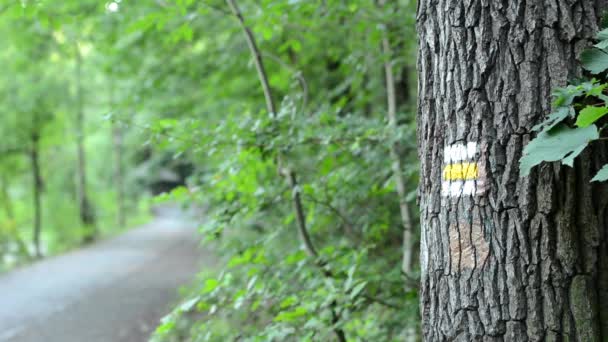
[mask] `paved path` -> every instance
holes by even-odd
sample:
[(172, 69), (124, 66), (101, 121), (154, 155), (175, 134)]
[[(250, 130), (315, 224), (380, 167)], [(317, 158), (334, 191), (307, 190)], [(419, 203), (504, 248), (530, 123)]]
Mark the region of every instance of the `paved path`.
[(61, 256), (55, 257), (15, 271), (0, 277), (0, 341), (39, 342), (131, 342), (146, 341), (159, 319), (165, 315), (177, 299), (177, 288), (193, 280), (203, 258), (198, 248), (198, 239), (194, 225), (184, 220), (179, 212), (168, 210), (151, 223), (120, 236)]

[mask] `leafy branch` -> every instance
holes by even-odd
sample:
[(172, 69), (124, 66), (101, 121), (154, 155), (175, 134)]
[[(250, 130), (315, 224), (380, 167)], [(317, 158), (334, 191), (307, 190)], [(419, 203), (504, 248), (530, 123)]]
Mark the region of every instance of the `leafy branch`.
[[(539, 134), (525, 148), (520, 163), (521, 177), (528, 176), (532, 168), (544, 162), (560, 162), (571, 167), (574, 165), (574, 161), (592, 142), (606, 139), (600, 135), (608, 126), (608, 122), (602, 119), (608, 114), (608, 97), (605, 92), (608, 87), (607, 79), (603, 78), (608, 67), (608, 28), (598, 32), (597, 38), (599, 42), (581, 54), (582, 66), (592, 74), (603, 81), (596, 78), (577, 84), (571, 84), (564, 88), (558, 88), (553, 92), (555, 109), (543, 122), (531, 129)], [(595, 176), (591, 181), (603, 181), (608, 180), (608, 165), (605, 165)]]
[[(279, 173), (288, 178), (292, 191), (292, 198), (300, 236), (305, 247), (309, 255), (314, 258), (316, 262), (321, 268), (326, 277), (332, 277), (331, 271), (321, 264), (318, 253), (312, 242), (306, 226), (305, 216), (299, 188), (295, 171), (288, 168), (282, 169), (281, 162), (279, 155)], [(271, 116), (277, 116), (276, 106), (273, 99), (261, 53), (257, 46), (255, 39), (251, 30), (246, 24), (243, 16), (235, 0), (226, 0), (234, 15), (237, 19), (246, 37), (247, 42), (253, 56), (260, 83), (263, 89), (266, 102), (267, 109)], [(347, 340), (343, 329), (337, 326), (340, 319), (336, 309), (337, 302), (334, 300), (330, 305), (332, 317), (333, 329), (339, 341), (344, 342)]]

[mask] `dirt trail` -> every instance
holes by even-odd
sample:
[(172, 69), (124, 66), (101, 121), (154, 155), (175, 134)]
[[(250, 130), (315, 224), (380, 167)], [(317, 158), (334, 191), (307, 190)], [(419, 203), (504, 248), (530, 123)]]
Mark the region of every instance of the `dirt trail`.
[(159, 319), (166, 314), (177, 299), (177, 288), (193, 280), (203, 260), (208, 258), (199, 250), (199, 240), (193, 223), (185, 218), (183, 213), (166, 208), (153, 222), (113, 239), (107, 240), (83, 249), (36, 263), (0, 277), (0, 342), (10, 341), (29, 342), (133, 342), (146, 341)]

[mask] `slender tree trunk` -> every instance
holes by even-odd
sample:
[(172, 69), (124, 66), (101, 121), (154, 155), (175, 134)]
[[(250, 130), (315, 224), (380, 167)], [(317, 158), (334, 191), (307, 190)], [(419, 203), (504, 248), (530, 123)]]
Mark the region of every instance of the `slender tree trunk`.
[(39, 135), (35, 133), (31, 137), (31, 143), (30, 158), (33, 181), (33, 197), (34, 213), (33, 236), (34, 253), (36, 258), (41, 258), (42, 256), (41, 248), (40, 244), (42, 208), (41, 203), (41, 198), (43, 183), (40, 169), (39, 150)]
[[(397, 194), (399, 198), (400, 212), (402, 221), (403, 237), (403, 250), (402, 271), (407, 275), (411, 274), (414, 245), (414, 232), (411, 216), (411, 212), (406, 198), (407, 194), (406, 182), (403, 173), (402, 158), (399, 151), (400, 147), (398, 141), (391, 145), (390, 151), (392, 162), (393, 177), (395, 182)], [(385, 60), (384, 66), (387, 96), (387, 116), (389, 125), (395, 132), (397, 129), (397, 102), (395, 82), (392, 61), (392, 49), (386, 32), (381, 42)], [(379, 3), (383, 6), (385, 1), (381, 0)]]
[[(409, 277), (412, 273), (413, 257), (415, 248), (414, 227), (411, 216), (411, 212), (407, 198), (407, 193), (406, 180), (403, 174), (403, 166), (400, 142), (394, 142), (390, 147), (390, 151), (393, 176), (399, 201), (401, 221), (403, 233), (402, 250), (402, 273)], [(396, 133), (398, 129), (397, 110), (397, 95), (395, 78), (393, 68), (393, 53), (389, 36), (388, 27), (382, 39), (381, 43), (385, 61), (384, 67), (387, 97), (387, 117), (390, 128)], [(405, 337), (405, 341), (415, 341), (419, 339), (418, 332), (414, 325), (406, 326)], [(385, 6), (385, 0), (380, 0), (378, 5)], [(411, 288), (411, 284), (406, 284), (406, 289)]]
[(114, 122), (112, 129), (115, 158), (115, 167), (114, 174), (117, 197), (117, 221), (119, 228), (126, 228), (126, 200), (124, 176), (124, 165), (123, 161), (124, 157), (123, 130)]
[(483, 1), (420, 0), (418, 5), (419, 59), (419, 96), (418, 133), (421, 168), (420, 198), (422, 231), (421, 242), (421, 308), (424, 338), (429, 341), (608, 341), (608, 189), (605, 184), (589, 183), (591, 177), (608, 155), (604, 146), (596, 145), (571, 168), (548, 164), (538, 168), (527, 178), (519, 178), (519, 161), (523, 148), (532, 137), (531, 128), (551, 112), (551, 90), (582, 74), (576, 56), (588, 45), (598, 29), (598, 17), (606, 6), (607, 0)]
[(81, 223), (85, 226), (86, 230), (83, 240), (85, 243), (93, 241), (97, 234), (95, 224), (94, 208), (92, 206), (87, 193), (86, 155), (85, 149), (84, 116), (84, 109), (82, 79), (82, 57), (77, 43), (76, 46), (76, 70), (77, 104), (76, 129), (77, 141), (77, 149), (78, 163), (77, 167), (78, 203)]
[[(113, 120), (112, 123), (112, 138), (114, 150), (115, 165), (114, 166), (114, 181), (116, 189), (117, 199), (117, 223), (120, 228), (125, 228), (126, 224), (125, 190), (124, 175), (124, 161), (123, 163), (124, 156), (123, 129), (120, 123)], [(113, 75), (110, 75), (109, 95), (110, 109), (113, 113), (115, 109), (115, 84)]]

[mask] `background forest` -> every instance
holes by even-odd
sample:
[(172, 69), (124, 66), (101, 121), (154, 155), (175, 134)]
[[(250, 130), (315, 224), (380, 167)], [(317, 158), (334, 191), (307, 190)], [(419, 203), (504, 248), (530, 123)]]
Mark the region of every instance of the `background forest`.
[(207, 243), (220, 257), (216, 268), (203, 270), (199, 281), (185, 295), (184, 302), (165, 318), (153, 338), (159, 341), (297, 340), (401, 340), (418, 332), (418, 211), (415, 200), (419, 169), (415, 149), (415, 2), (407, 0), (243, 0), (71, 1), (5, 0), (0, 3), (0, 103), (2, 140), (0, 144), (0, 251), (5, 269), (39, 256), (58, 253), (145, 220), (151, 196), (204, 209), (205, 217), (200, 229)]

